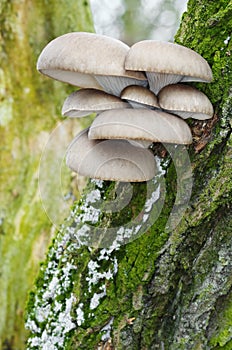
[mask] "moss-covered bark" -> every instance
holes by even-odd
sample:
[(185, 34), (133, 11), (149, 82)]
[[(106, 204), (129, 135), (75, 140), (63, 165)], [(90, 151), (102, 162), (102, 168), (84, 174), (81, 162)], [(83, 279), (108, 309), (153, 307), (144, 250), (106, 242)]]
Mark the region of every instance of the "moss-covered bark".
[[(36, 70), (36, 61), (39, 54), (48, 41), (61, 34), (72, 30), (87, 31), (93, 31), (92, 22), (88, 1), (45, 1), (41, 0), (27, 1), (10, 1), (0, 0), (0, 140), (0, 187), (0, 294), (0, 349), (25, 349), (24, 307), (28, 292), (38, 271), (39, 261), (43, 258), (52, 233), (52, 225), (41, 205), (38, 183), (38, 175), (41, 153), (51, 132), (59, 122), (61, 105), (67, 95), (68, 91), (63, 84), (54, 83), (40, 76)], [(58, 148), (63, 139), (71, 139), (72, 135), (69, 124), (68, 128), (63, 127), (63, 135), (56, 140)], [(59, 179), (54, 179), (50, 184), (50, 197), (54, 196)], [(70, 184), (70, 176), (67, 172), (63, 185), (63, 190), (68, 191)], [(43, 170), (44, 174), (54, 166), (53, 159)]]
[[(195, 142), (188, 150), (192, 165), (190, 170), (186, 160), (177, 154), (186, 155), (187, 150), (179, 148), (174, 155), (175, 148), (167, 148), (167, 155), (161, 162), (158, 176), (148, 183), (126, 185), (90, 180), (81, 200), (75, 206), (51, 245), (47, 258), (42, 267), (34, 289), (30, 295), (28, 307), (27, 326), (31, 332), (27, 349), (125, 349), (130, 350), (173, 349), (231, 349), (232, 345), (231, 250), (232, 215), (231, 210), (232, 197), (231, 166), (232, 147), (231, 142), (231, 94), (232, 88), (231, 55), (232, 3), (228, 1), (190, 0), (187, 13), (183, 17), (176, 41), (196, 50), (208, 60), (213, 69), (214, 81), (210, 85), (198, 84), (199, 88), (205, 91), (214, 104), (215, 112), (213, 120), (201, 122), (190, 122)], [(192, 196), (188, 199), (188, 190), (191, 184), (193, 180)], [(187, 172), (180, 172), (178, 168), (186, 168)], [(180, 211), (186, 209), (182, 218)], [(155, 154), (160, 148), (154, 147)], [(171, 213), (173, 218), (167, 223)]]

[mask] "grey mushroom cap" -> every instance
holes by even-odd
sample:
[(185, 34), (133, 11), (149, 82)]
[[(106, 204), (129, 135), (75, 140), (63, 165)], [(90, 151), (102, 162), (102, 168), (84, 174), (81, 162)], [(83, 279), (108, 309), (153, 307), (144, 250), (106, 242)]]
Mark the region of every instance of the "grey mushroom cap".
[(175, 84), (164, 87), (160, 92), (158, 96), (159, 101), (161, 108), (171, 113), (178, 115), (184, 119), (188, 118), (192, 118), (202, 120), (208, 119), (213, 117), (213, 107), (209, 99), (205, 94), (194, 87), (182, 84)]
[(39, 56), (37, 64), (37, 69), (43, 74), (55, 79), (81, 87), (101, 89), (102, 85), (107, 92), (115, 94), (111, 90), (112, 86), (108, 88), (106, 83), (100, 83), (101, 79), (115, 77), (117, 84), (119, 84), (119, 77), (123, 79), (122, 87), (116, 87), (118, 95), (125, 86), (133, 84), (147, 84), (147, 80), (145, 76), (142, 72), (127, 72), (124, 67), (125, 57), (129, 49), (127, 45), (116, 39), (94, 33), (78, 32), (71, 32), (58, 37), (47, 44)]
[(191, 131), (187, 123), (179, 117), (173, 115), (162, 111), (146, 109), (121, 109), (119, 110), (104, 111), (97, 116), (90, 127), (88, 135), (90, 139), (118, 139), (145, 140), (153, 142), (158, 142), (180, 144), (192, 144), (192, 136)]
[(157, 169), (154, 156), (152, 154), (149, 150), (142, 148), (133, 146), (128, 142), (124, 140), (106, 140), (102, 141), (98, 140), (88, 140), (88, 129), (85, 129), (77, 135), (68, 148), (66, 156), (66, 162), (68, 167), (81, 175), (92, 178), (105, 180), (127, 182), (140, 182), (147, 181), (154, 177), (157, 173)]
[(125, 108), (131, 108), (130, 104), (123, 101), (118, 97), (108, 94), (104, 91), (93, 89), (81, 89), (74, 92), (68, 96), (64, 102), (62, 109), (62, 115), (72, 117), (83, 117), (95, 112), (98, 113), (102, 111), (110, 109)]
[(141, 86), (136, 85), (132, 85), (127, 87), (122, 91), (121, 95), (121, 99), (128, 101), (132, 106), (132, 107), (139, 108), (160, 108), (158, 102), (158, 100), (156, 96), (153, 92), (146, 88)]
[(206, 60), (198, 53), (188, 48), (181, 45), (172, 43), (152, 40), (145, 40), (136, 43), (130, 48), (125, 61), (125, 69), (130, 70), (145, 71), (149, 81), (150, 89), (156, 94), (166, 85), (173, 84), (182, 81), (195, 81), (210, 82), (212, 79), (212, 72), (210, 67)]

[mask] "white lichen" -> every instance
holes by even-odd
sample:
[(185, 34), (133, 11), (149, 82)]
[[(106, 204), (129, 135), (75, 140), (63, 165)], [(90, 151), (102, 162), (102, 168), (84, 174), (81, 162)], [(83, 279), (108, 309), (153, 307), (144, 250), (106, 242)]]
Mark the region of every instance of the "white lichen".
[[(63, 264), (62, 270), (57, 269), (58, 264), (52, 260), (44, 270), (44, 280), (49, 282), (44, 283), (41, 293), (41, 297), (36, 296), (34, 308), (35, 311), (33, 320), (30, 316), (27, 321), (26, 326), (35, 336), (32, 336), (29, 340), (27, 349), (43, 349), (41, 350), (52, 349), (56, 350), (61, 346), (63, 346), (65, 339), (65, 335), (77, 326), (72, 318), (71, 313), (72, 306), (76, 300), (73, 294), (66, 298), (65, 304), (59, 302), (56, 298), (63, 294), (64, 296), (66, 294), (72, 283), (71, 275), (76, 268), (76, 266), (66, 260)], [(41, 335), (41, 329), (37, 325), (46, 322), (46, 326)], [(63, 239), (59, 244), (59, 249), (63, 245), (64, 241)], [(68, 243), (67, 236), (65, 234), (65, 242)], [(63, 260), (62, 254), (58, 254), (61, 260)], [(57, 257), (56, 251), (53, 251), (54, 255)], [(52, 299), (55, 303), (50, 303)]]
[(76, 319), (77, 325), (80, 326), (84, 323), (85, 320), (84, 316), (83, 307), (83, 303), (80, 303), (77, 308), (76, 311), (77, 318)]
[(91, 298), (90, 305), (90, 309), (92, 310), (97, 308), (100, 302), (100, 298), (101, 300), (105, 295), (106, 297), (106, 289), (105, 285), (103, 285), (98, 289), (103, 290), (101, 293), (94, 293), (93, 297)]
[(96, 224), (98, 222), (99, 218), (99, 217), (101, 213), (100, 209), (95, 208), (92, 206), (86, 207), (82, 206), (81, 209), (83, 210), (83, 214), (81, 214), (81, 218), (82, 222), (90, 222), (88, 223)]
[(161, 162), (161, 158), (157, 156), (155, 156), (155, 159), (158, 172), (157, 176), (161, 176), (165, 174), (166, 172), (166, 168), (169, 162), (169, 159), (165, 160), (167, 161), (162, 160), (162, 165)]
[(106, 248), (104, 248), (100, 250), (99, 254), (100, 254), (98, 258), (99, 261), (104, 260), (109, 260), (109, 256), (108, 252)]
[(44, 322), (48, 317), (49, 314), (51, 310), (51, 305), (46, 303), (45, 301), (42, 306), (38, 306), (36, 310), (35, 316), (36, 320), (40, 323)]
[(118, 271), (118, 262), (116, 256), (114, 258), (114, 265), (113, 274), (116, 275)]
[[(92, 180), (98, 187), (88, 193), (83, 199), (80, 206), (76, 206), (72, 211), (65, 225), (62, 225), (61, 229), (48, 255), (48, 265), (42, 267), (43, 275), (43, 284), (35, 298), (33, 310), (29, 316), (27, 322), (27, 328), (31, 331), (32, 335), (28, 342), (28, 350), (42, 349), (57, 350), (64, 347), (67, 334), (72, 330), (82, 325), (88, 317), (93, 317), (93, 313), (85, 314), (82, 298), (77, 306), (75, 296), (70, 292), (75, 280), (73, 278), (74, 274), (78, 273), (75, 262), (69, 257), (77, 254), (80, 247), (85, 246), (89, 249), (90, 254), (95, 253), (94, 257), (89, 262), (87, 266), (88, 270), (86, 280), (89, 286), (83, 295), (84, 300), (88, 300), (87, 310), (96, 310), (102, 300), (107, 294), (106, 284), (114, 278), (118, 271), (118, 263), (115, 253), (121, 246), (131, 240), (136, 238), (148, 219), (153, 206), (159, 198), (160, 194), (160, 186), (156, 178), (152, 184), (152, 190), (149, 191), (143, 211), (143, 215), (140, 221), (132, 222), (124, 226), (117, 227), (112, 230), (110, 234), (112, 238), (108, 245), (101, 248), (97, 255), (95, 249), (91, 249), (91, 232), (95, 228), (94, 224), (99, 223), (101, 213), (99, 208), (102, 200), (99, 188), (103, 185), (103, 182)], [(107, 340), (110, 336), (110, 327), (113, 321), (112, 319), (102, 330), (103, 334), (102, 339)], [(102, 261), (107, 261), (107, 267), (103, 268)], [(41, 330), (40, 324), (46, 324), (45, 329)], [(65, 297), (65, 303), (60, 300)], [(107, 229), (104, 230), (108, 233)]]
[(101, 329), (102, 334), (103, 332), (101, 339), (102, 341), (106, 341), (110, 339), (111, 337), (110, 335), (112, 326), (114, 319), (114, 317), (112, 317), (108, 323)]
[(95, 203), (97, 201), (101, 199), (101, 194), (99, 190), (100, 189), (96, 189), (92, 191), (87, 194), (85, 202), (87, 204), (91, 203)]
[(49, 299), (52, 299), (55, 295), (56, 293), (57, 295), (57, 291), (59, 287), (59, 280), (57, 276), (55, 275), (52, 279), (48, 286), (46, 291), (43, 296), (43, 300), (45, 301)]
[(104, 184), (103, 180), (95, 179), (91, 179), (91, 183), (92, 183), (99, 187), (100, 188), (104, 187), (103, 186), (103, 182)]
[(144, 224), (149, 218), (149, 215), (148, 214), (144, 214), (146, 215), (143, 215), (143, 220)]
[(151, 198), (148, 199), (145, 204), (145, 211), (146, 213), (151, 211), (152, 208), (154, 204), (160, 197), (160, 185), (158, 185), (158, 186), (154, 192), (152, 192)]
[(227, 45), (228, 45), (229, 42), (231, 38), (230, 36), (226, 36), (228, 37), (224, 40), (224, 44)]
[(88, 267), (89, 270), (88, 275), (86, 278), (86, 279), (88, 282), (88, 289), (90, 293), (93, 285), (95, 285), (100, 281), (98, 280), (106, 279), (104, 280), (109, 280), (113, 278), (113, 274), (110, 268), (109, 267), (108, 271), (104, 271), (102, 272), (98, 271), (98, 269), (100, 266), (96, 261), (90, 260)]
[(35, 321), (30, 319), (31, 318), (28, 318), (25, 324), (26, 329), (30, 329), (32, 333), (37, 333), (38, 335), (41, 331), (39, 327), (37, 325)]

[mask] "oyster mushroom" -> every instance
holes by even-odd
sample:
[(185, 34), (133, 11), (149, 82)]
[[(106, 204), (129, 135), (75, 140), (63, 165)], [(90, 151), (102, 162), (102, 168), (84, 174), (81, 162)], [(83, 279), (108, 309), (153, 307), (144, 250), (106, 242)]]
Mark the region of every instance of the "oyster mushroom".
[(91, 139), (117, 139), (140, 140), (144, 140), (152, 142), (158, 142), (180, 144), (188, 144), (192, 143), (192, 138), (191, 131), (187, 123), (179, 117), (173, 115), (159, 110), (141, 109), (120, 109), (116, 110), (111, 110), (100, 113), (94, 120), (89, 129), (88, 137)]
[(153, 92), (146, 88), (141, 86), (135, 85), (134, 85), (126, 87), (122, 92), (121, 95), (121, 99), (124, 100), (128, 101), (133, 108), (148, 108), (152, 109), (156, 108), (160, 108), (158, 102), (156, 95)]
[(74, 92), (65, 99), (62, 109), (62, 115), (72, 117), (83, 117), (95, 112), (98, 113), (108, 109), (127, 108), (131, 108), (129, 103), (123, 101), (118, 97), (108, 94), (104, 91), (92, 89), (81, 89)]
[(126, 57), (125, 64), (125, 69), (133, 71), (145, 71), (149, 84), (151, 90), (156, 94), (165, 86), (170, 84), (174, 84), (181, 81), (193, 81), (210, 82), (212, 79), (212, 71), (206, 60), (196, 52), (184, 46), (172, 43), (152, 40), (145, 40), (136, 43), (131, 47)]
[(202, 92), (191, 86), (186, 85), (182, 84), (175, 84), (164, 87), (160, 92), (158, 96), (159, 101), (161, 108), (171, 113), (178, 115), (184, 119), (188, 118), (192, 118), (201, 120), (210, 119), (213, 115), (213, 107), (210, 101), (206, 95)]
[(133, 146), (128, 142), (124, 140), (90, 140), (88, 137), (88, 129), (85, 129), (77, 135), (68, 148), (66, 156), (66, 162), (68, 167), (79, 174), (93, 178), (105, 180), (127, 182), (140, 182), (147, 181), (154, 177), (157, 172), (155, 158), (149, 150)]
[(42, 73), (52, 78), (81, 87), (102, 89), (111, 94), (119, 96), (121, 92), (126, 86), (134, 84), (143, 85), (147, 86), (147, 80), (145, 76), (142, 72), (127, 72), (124, 67), (125, 56), (129, 50), (128, 46), (122, 42), (116, 39), (94, 33), (78, 32), (71, 32), (58, 37), (47, 44), (40, 55), (37, 64), (37, 69)]

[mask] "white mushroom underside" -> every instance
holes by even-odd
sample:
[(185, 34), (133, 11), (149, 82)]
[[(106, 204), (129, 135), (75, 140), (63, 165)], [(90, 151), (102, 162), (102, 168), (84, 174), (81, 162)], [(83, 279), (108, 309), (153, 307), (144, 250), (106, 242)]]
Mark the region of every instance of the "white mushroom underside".
[(145, 80), (140, 80), (127, 77), (113, 76), (108, 76), (96, 75), (95, 78), (100, 85), (101, 85), (105, 92), (116, 96), (120, 96), (123, 89), (128, 86), (131, 85), (138, 85), (146, 87), (147, 85), (147, 81)]
[(131, 108), (137, 109), (141, 109), (139, 108), (144, 109), (154, 109), (154, 107), (147, 105), (137, 102), (128, 100), (129, 104), (133, 107)]
[(176, 84), (176, 83), (180, 82), (183, 76), (181, 75), (170, 74), (162, 73), (150, 72), (146, 72), (146, 76), (147, 76), (150, 88), (151, 91), (156, 95), (158, 94), (161, 89), (165, 86), (172, 84)]
[(204, 113), (198, 113), (183, 111), (167, 110), (164, 111), (171, 113), (180, 117), (183, 119), (193, 118), (194, 119), (200, 120), (204, 120), (212, 118), (212, 116)]
[[(64, 113), (61, 114), (64, 116), (65, 116), (73, 118), (79, 118), (87, 116), (96, 112), (92, 110), (90, 111), (84, 111), (72, 109), (70, 110), (69, 110)], [(103, 110), (102, 111), (98, 111), (98, 112), (102, 112)]]
[(91, 75), (72, 71), (55, 69), (47, 69), (40, 71), (44, 74), (54, 79), (59, 81), (68, 83), (75, 86), (86, 88), (92, 88), (102, 90), (102, 88), (98, 83), (95, 78)]
[(198, 82), (210, 82), (207, 80), (199, 77), (185, 76), (183, 78), (182, 76), (181, 82), (193, 82), (191, 81)]

